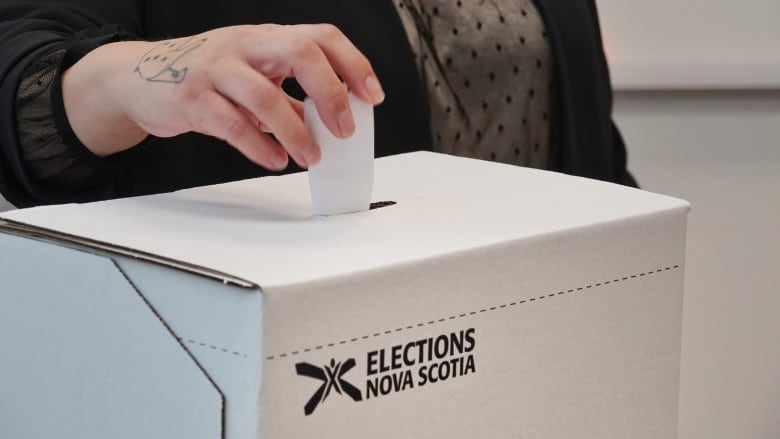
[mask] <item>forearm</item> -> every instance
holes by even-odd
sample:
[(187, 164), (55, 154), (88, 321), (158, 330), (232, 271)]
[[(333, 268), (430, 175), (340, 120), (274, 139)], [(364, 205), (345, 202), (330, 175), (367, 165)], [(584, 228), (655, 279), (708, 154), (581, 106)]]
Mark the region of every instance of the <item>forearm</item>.
[(125, 41), (102, 44), (105, 40), (69, 47), (63, 59), (61, 79), (54, 82), (61, 94), (54, 91), (51, 109), (59, 130), (70, 137), (65, 141), (90, 161), (129, 149), (143, 141), (148, 136), (171, 137), (190, 132), (195, 132), (222, 139), (237, 149), (253, 162), (271, 169), (284, 169), (288, 163), (288, 153), (302, 168), (319, 161), (319, 148), (306, 128), (302, 116), (302, 103), (285, 94), (280, 85), (287, 77), (295, 77), (317, 106), (318, 112), (334, 135), (347, 138), (354, 130), (346, 90), (339, 77), (362, 99), (375, 105), (382, 101), (384, 94), (369, 62), (339, 30), (330, 25), (304, 25), (296, 26), (256, 25), (219, 28), (198, 35), (157, 42)]
[(131, 11), (137, 0), (118, 0), (105, 6), (91, 8), (93, 0), (43, 0), (34, 2), (9, 0), (0, 5), (0, 135), (0, 191), (18, 207), (47, 203), (80, 201), (111, 196), (111, 179), (102, 177), (113, 174), (109, 167), (82, 146), (68, 125), (61, 97), (61, 71), (95, 48), (110, 41), (135, 39), (140, 21), (136, 13)]

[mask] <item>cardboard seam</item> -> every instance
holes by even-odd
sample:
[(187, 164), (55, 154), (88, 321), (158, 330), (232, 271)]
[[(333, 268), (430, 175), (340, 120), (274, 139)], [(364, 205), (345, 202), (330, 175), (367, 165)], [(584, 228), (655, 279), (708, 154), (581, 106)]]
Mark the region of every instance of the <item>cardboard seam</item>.
[(204, 348), (208, 348), (212, 350), (224, 353), (231, 354), (238, 357), (248, 358), (248, 354), (221, 347), (199, 341), (194, 340), (190, 339), (186, 339), (182, 337), (178, 337), (178, 340), (183, 343), (185, 342), (192, 345), (199, 346)]
[(260, 290), (259, 286), (251, 282), (232, 275), (192, 264), (137, 250), (92, 239), (80, 237), (41, 227), (31, 225), (0, 217), (0, 231), (19, 236), (48, 241), (46, 242), (58, 243), (72, 248), (76, 246), (105, 252), (112, 255), (123, 256), (133, 259), (137, 259), (201, 276), (226, 284), (232, 284), (250, 290)]
[[(117, 265), (115, 261), (109, 256), (116, 255), (110, 252), (106, 253), (95, 253), (98, 249), (82, 246), (75, 246), (70, 245), (65, 241), (53, 241), (46, 238), (33, 235), (14, 229), (4, 229), (2, 226), (2, 220), (0, 220), (0, 231), (5, 232), (10, 235), (19, 237), (25, 239), (32, 239), (41, 242), (46, 242), (58, 247), (90, 255), (98, 255), (102, 254)], [(192, 345), (208, 348), (225, 353), (229, 353), (237, 357), (248, 358), (248, 354), (229, 349), (204, 342), (181, 337), (176, 338), (181, 342), (185, 342)], [(137, 287), (129, 280), (130, 285), (137, 291)], [(119, 268), (126, 280), (129, 277)], [(195, 274), (186, 270), (181, 270), (187, 273)], [(159, 265), (151, 261), (147, 261), (143, 261)]]
[(113, 258), (111, 262), (123, 277), (131, 288), (138, 296), (159, 321), (176, 342), (190, 358), (196, 366), (206, 378), (219, 395), (221, 404), (221, 439), (226, 439), (226, 397), (215, 381), (185, 345), (159, 313), (121, 267), (117, 263)]
[(498, 305), (485, 307), (480, 309), (461, 313), (456, 315), (405, 325), (398, 328), (386, 330), (356, 337), (349, 338), (302, 349), (295, 350), (265, 357), (267, 361), (272, 361), (315, 351), (325, 350), (339, 346), (373, 338), (379, 338), (391, 334), (403, 332), (417, 328), (436, 325), (450, 321), (462, 319), (490, 312), (504, 310), (558, 297), (600, 288), (605, 286), (637, 279), (679, 269), (681, 265), (677, 264), (666, 267), (629, 275), (621, 276), (612, 279), (594, 283), (588, 285), (566, 289), (534, 297), (519, 299), (515, 301)]

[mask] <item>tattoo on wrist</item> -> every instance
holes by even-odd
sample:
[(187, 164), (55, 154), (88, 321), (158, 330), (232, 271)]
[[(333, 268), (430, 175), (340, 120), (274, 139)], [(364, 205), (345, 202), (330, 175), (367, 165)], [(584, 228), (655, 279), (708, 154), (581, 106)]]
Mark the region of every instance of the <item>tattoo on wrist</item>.
[(172, 40), (164, 41), (146, 53), (139, 61), (134, 71), (147, 81), (154, 82), (181, 83), (187, 75), (188, 68), (182, 61), (183, 57), (203, 44), (208, 39), (202, 38), (191, 37), (187, 39)]

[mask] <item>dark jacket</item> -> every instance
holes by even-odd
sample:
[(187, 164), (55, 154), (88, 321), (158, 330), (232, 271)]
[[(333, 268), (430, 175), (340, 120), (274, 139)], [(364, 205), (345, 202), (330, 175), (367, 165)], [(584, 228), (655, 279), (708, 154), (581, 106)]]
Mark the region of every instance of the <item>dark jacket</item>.
[[(109, 41), (136, 38), (153, 40), (189, 35), (228, 25), (271, 22), (283, 24), (329, 22), (338, 26), (370, 59), (387, 93), (387, 99), (376, 111), (376, 152), (380, 156), (427, 148), (431, 143), (427, 123), (427, 106), (408, 42), (393, 4), (388, 0), (271, 1), (253, 0), (173, 0), (161, 1), (125, 0), (73, 0), (9, 1), (0, 4), (0, 193), (17, 206), (89, 200), (153, 193), (270, 174), (252, 163), (221, 141), (198, 134), (188, 134), (170, 139), (148, 138), (140, 146), (101, 160), (93, 156), (76, 138), (66, 120), (60, 90), (55, 87), (52, 98), (58, 131), (78, 159), (90, 163), (97, 171), (93, 177), (72, 185), (38, 181), (29, 174), (21, 157), (14, 108), (18, 86), (27, 66), (53, 51), (66, 49), (59, 73), (94, 48)], [(611, 89), (593, 0), (537, 0), (537, 6), (547, 26), (554, 56), (558, 100), (552, 115), (552, 127), (558, 148), (551, 152), (550, 168), (563, 172), (626, 184), (634, 184), (626, 169), (625, 147), (611, 120)], [(288, 91), (301, 98), (301, 90), (293, 84)], [(298, 170), (292, 165), (287, 172)]]

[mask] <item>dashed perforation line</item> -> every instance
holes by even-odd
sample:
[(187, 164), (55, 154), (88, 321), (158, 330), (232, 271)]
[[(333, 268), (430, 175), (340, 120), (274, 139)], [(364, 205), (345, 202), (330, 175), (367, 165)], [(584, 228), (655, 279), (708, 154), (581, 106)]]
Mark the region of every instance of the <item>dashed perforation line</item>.
[(178, 340), (183, 343), (187, 343), (193, 345), (229, 354), (239, 357), (248, 358), (248, 355), (246, 354), (220, 347), (191, 339), (187, 339), (179, 337)]
[[(578, 287), (538, 296), (515, 301), (504, 304), (482, 308), (478, 310), (466, 312), (451, 316), (410, 325), (392, 330), (374, 333), (373, 338), (377, 338), (394, 333), (403, 332), (426, 326), (435, 325), (445, 322), (468, 318), (480, 314), (506, 310), (523, 305), (551, 299), (580, 292), (591, 291), (602, 287), (664, 272), (680, 268), (680, 264), (663, 268), (635, 274)], [(273, 360), (279, 358), (298, 355), (300, 351), (294, 351), (290, 352), (266, 357), (266, 360)], [(352, 338), (349, 343), (353, 343), (362, 340), (366, 340), (373, 337), (368, 335), (363, 335), (365, 336)], [(312, 349), (323, 350), (323, 346), (318, 346)], [(329, 343), (327, 347), (333, 347), (336, 343)], [(313, 348), (303, 349), (303, 352), (308, 352)], [(343, 340), (340, 344), (347, 344)]]

